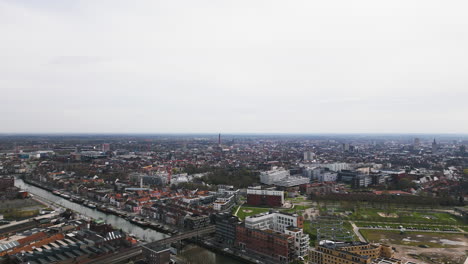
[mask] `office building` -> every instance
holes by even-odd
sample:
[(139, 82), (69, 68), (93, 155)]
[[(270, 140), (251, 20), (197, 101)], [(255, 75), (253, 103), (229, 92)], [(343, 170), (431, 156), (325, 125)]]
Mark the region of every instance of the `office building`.
[(284, 203), (284, 191), (269, 190), (247, 189), (247, 205), (260, 206), (281, 207)]
[(289, 171), (288, 171), (283, 168), (278, 168), (274, 167), (273, 169), (269, 171), (265, 171), (260, 173), (260, 182), (264, 184), (271, 185), (275, 182), (280, 181), (280, 180), (289, 176), (291, 176), (290, 175)]
[(394, 252), (390, 246), (378, 244), (371, 244), (364, 242), (346, 242), (324, 241), (320, 241), (317, 247), (309, 250), (309, 260), (311, 264), (339, 264), (343, 263), (354, 264), (372, 264), (374, 260), (385, 258), (392, 260)]

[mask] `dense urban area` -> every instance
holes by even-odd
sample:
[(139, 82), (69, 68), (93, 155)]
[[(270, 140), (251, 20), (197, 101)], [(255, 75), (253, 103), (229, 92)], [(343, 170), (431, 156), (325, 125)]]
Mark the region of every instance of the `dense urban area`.
[(0, 263), (25, 263), (32, 264), (55, 263), (217, 263), (404, 264), (465, 263), (468, 253), (468, 155), (466, 149), (468, 137), (453, 135), (223, 135), (219, 134), (179, 135), (5, 135), (0, 136)]

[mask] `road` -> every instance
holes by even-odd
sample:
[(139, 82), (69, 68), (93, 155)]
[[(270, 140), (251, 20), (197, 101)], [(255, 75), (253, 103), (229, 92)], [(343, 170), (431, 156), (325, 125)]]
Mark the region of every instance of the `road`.
[[(405, 229), (405, 232), (421, 232), (438, 233), (443, 233), (460, 234), (465, 234), (465, 232), (449, 231), (444, 231), (438, 230), (440, 231), (430, 230), (413, 230)], [(359, 229), (376, 230), (381, 230), (396, 231), (400, 231), (400, 229), (398, 228), (374, 228), (360, 227), (356, 227)]]
[(106, 255), (100, 258), (91, 260), (87, 263), (99, 264), (118, 263), (119, 263), (127, 260), (142, 254), (142, 248), (138, 246), (139, 247), (132, 248), (126, 251), (121, 251), (113, 253), (115, 254), (110, 255)]
[(13, 226), (18, 225), (29, 222), (33, 219), (37, 219), (52, 218), (58, 215), (60, 213), (52, 213), (50, 214), (43, 215), (36, 217), (34, 217), (32, 218), (19, 221), (13, 221), (8, 224), (0, 226), (0, 230), (5, 228)]
[(354, 222), (350, 221), (351, 226), (352, 224), (353, 230), (354, 232), (361, 242), (367, 242), (366, 240), (359, 231), (359, 227), (356, 226)]

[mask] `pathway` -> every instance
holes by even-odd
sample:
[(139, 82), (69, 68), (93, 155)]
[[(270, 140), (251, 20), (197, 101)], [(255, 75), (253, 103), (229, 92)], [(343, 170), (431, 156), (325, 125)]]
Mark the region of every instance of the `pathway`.
[(359, 227), (356, 226), (354, 222), (350, 221), (349, 221), (353, 228), (353, 230), (354, 232), (361, 242), (367, 242), (366, 240), (359, 231)]

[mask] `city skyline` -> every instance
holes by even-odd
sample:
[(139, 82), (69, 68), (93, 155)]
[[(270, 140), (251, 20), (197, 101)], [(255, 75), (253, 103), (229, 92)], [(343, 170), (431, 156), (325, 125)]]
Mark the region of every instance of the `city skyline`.
[(468, 7), (465, 2), (456, 1), (448, 5), (440, 1), (393, 1), (389, 3), (366, 1), (295, 2), (207, 1), (143, 1), (131, 5), (122, 1), (100, 1), (92, 4), (82, 1), (65, 4), (59, 1), (5, 1), (0, 1), (0, 27), (4, 40), (0, 51), (1, 123), (0, 133), (188, 133), (292, 133), (296, 134), (339, 133), (428, 133), (467, 134), (467, 73), (468, 20), (463, 11)]

